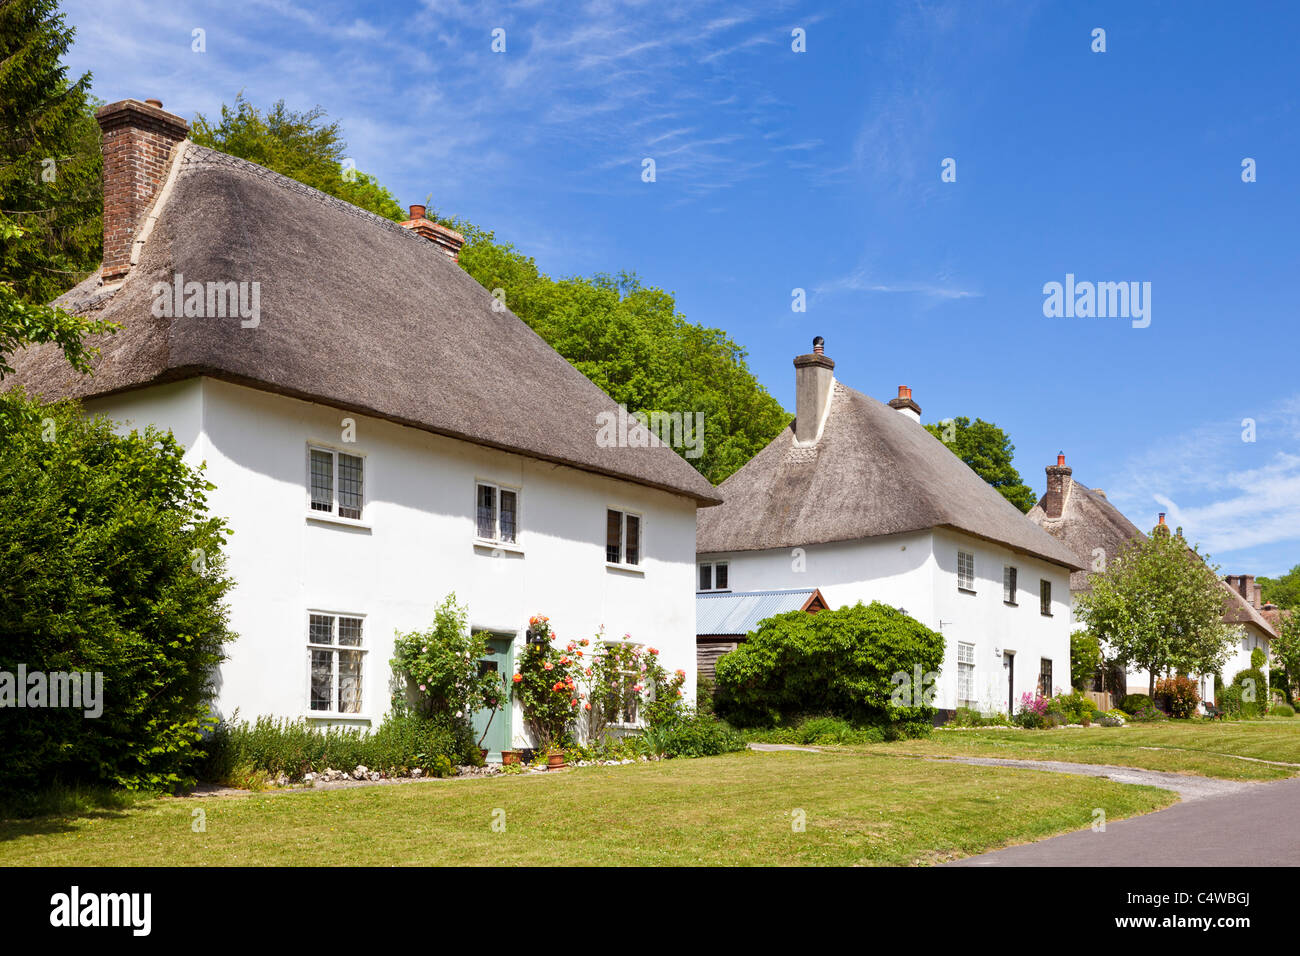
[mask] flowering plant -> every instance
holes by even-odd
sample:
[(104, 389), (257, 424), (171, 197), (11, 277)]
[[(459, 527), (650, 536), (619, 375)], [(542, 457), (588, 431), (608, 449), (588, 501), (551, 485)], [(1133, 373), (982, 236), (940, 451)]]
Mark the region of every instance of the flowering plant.
[(555, 645), (548, 618), (537, 614), (528, 621), (534, 637), (521, 655), (518, 672), (511, 677), (512, 698), (520, 701), (524, 715), (541, 749), (562, 748), (573, 740), (573, 727), (581, 701), (576, 678), (582, 658), (570, 648), (561, 649)]
[(396, 679), (393, 700), (395, 710), (402, 713), (414, 697), (414, 710), (427, 716), (440, 714), (466, 721), (476, 711), (484, 709), (499, 710), (508, 698), (503, 681), (496, 672), (480, 668), (480, 660), (489, 654), (488, 637), (484, 632), (470, 633), (467, 627), (467, 612), (452, 592), (436, 610), (433, 626), (426, 630), (397, 634), (394, 644), (394, 655), (390, 662)]

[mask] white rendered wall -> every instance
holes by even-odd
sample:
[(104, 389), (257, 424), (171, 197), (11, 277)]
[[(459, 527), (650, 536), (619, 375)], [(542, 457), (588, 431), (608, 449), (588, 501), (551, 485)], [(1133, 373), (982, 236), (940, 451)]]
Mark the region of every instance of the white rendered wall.
[[(529, 615), (546, 614), (560, 640), (594, 637), (603, 624), (607, 637), (624, 636), (658, 648), (665, 667), (687, 671), (686, 696), (695, 699), (694, 571), (695, 505), (690, 499), (625, 482), (209, 378), (97, 400), (88, 406), (117, 420), (168, 426), (187, 447), (189, 462), (206, 461), (211, 513), (227, 517), (233, 530), (227, 549), (229, 571), (238, 583), (229, 596), (232, 629), (240, 635), (222, 668), (218, 706), (222, 715), (308, 717), (309, 680), (306, 635), (308, 610), (365, 615), (366, 660), (362, 714), (346, 723), (375, 727), (390, 705), (389, 668), (394, 632), (427, 628), (437, 606), (450, 591), (469, 607), (471, 627), (515, 634), (518, 656)], [(363, 527), (309, 517), (307, 483), (307, 442), (365, 457)], [(475, 484), (479, 479), (519, 488), (519, 531), (516, 549), (476, 545)], [(607, 507), (642, 514), (642, 561), (637, 571), (607, 568), (604, 549)], [(516, 746), (528, 745), (517, 711), (512, 720)], [(343, 442), (343, 418), (355, 419), (355, 442)]]

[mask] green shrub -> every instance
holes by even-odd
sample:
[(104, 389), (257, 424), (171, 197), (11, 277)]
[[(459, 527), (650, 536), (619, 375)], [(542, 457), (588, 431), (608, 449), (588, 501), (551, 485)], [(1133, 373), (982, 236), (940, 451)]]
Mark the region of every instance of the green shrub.
[(1119, 709), (1131, 715), (1140, 710), (1153, 704), (1152, 698), (1147, 694), (1129, 694), (1125, 696), (1120, 704)]
[(1085, 716), (1090, 723), (1096, 717), (1097, 708), (1094, 702), (1079, 691), (1074, 691), (1068, 694), (1062, 694), (1049, 700), (1047, 714), (1050, 722), (1069, 724), (1083, 724)]
[(1269, 712), (1272, 716), (1289, 718), (1294, 717), (1296, 712), (1294, 706), (1284, 703), (1275, 703)]
[(1136, 722), (1152, 722), (1166, 720), (1168, 719), (1167, 715), (1160, 711), (1154, 704), (1148, 703), (1137, 708), (1130, 713), (1129, 720)]
[(696, 710), (700, 715), (712, 716), (714, 712), (714, 702), (715, 684), (712, 679), (700, 676), (697, 681), (697, 689)]
[(1250, 664), (1250, 669), (1261, 670), (1267, 665), (1267, 654), (1262, 648), (1256, 647), (1251, 651)]
[(1248, 668), (1237, 673), (1233, 678), (1231, 687), (1236, 690), (1237, 696), (1240, 701), (1240, 716), (1244, 719), (1253, 719), (1262, 716), (1265, 711), (1268, 698), (1268, 678), (1257, 668)]
[[(931, 691), (944, 656), (943, 637), (897, 609), (875, 602), (812, 614), (794, 611), (767, 619), (747, 641), (717, 662), (716, 713), (740, 727), (767, 727), (790, 723), (801, 714), (815, 713), (839, 717), (857, 726), (891, 726), (901, 733), (929, 733), (934, 713)], [(919, 674), (922, 686), (914, 686)]]
[(467, 721), (411, 715), (390, 715), (374, 732), (366, 733), (351, 728), (316, 728), (302, 720), (292, 721), (260, 717), (253, 723), (222, 724), (205, 744), (206, 758), (200, 770), (203, 780), (235, 786), (247, 786), (266, 777), (283, 775), (296, 782), (309, 772), (318, 773), (328, 768), (350, 771), (359, 765), (390, 774), (404, 774), (416, 768), (441, 776), (449, 775), (452, 765), (482, 765), (482, 756)]
[(978, 727), (1007, 725), (1009, 721), (1005, 715), (1000, 713), (985, 715), (972, 708), (959, 707), (954, 712), (952, 718), (948, 721), (947, 726), (958, 727)]
[(231, 635), (224, 601), (232, 582), (224, 571), (225, 524), (207, 513), (206, 493), (212, 486), (183, 460), (184, 448), (169, 434), (152, 428), (119, 436), (107, 419), (84, 417), (75, 403), (41, 404), (15, 391), (0, 395), (0, 671), (14, 674), (21, 663), (28, 672), (99, 674), (102, 715), (88, 719), (85, 707), (6, 708), (0, 721), (0, 794), (59, 784), (157, 790), (178, 788), (191, 783), (212, 695), (212, 677)]
[(1104, 661), (1099, 640), (1088, 629), (1080, 629), (1071, 633), (1070, 640), (1071, 662), (1071, 679), (1072, 687), (1079, 690), (1085, 690), (1090, 686), (1097, 671)]
[(646, 729), (642, 737), (653, 751), (666, 757), (696, 757), (711, 756), (743, 750), (747, 747), (744, 737), (728, 725), (712, 717), (695, 714), (685, 714), (670, 722)]

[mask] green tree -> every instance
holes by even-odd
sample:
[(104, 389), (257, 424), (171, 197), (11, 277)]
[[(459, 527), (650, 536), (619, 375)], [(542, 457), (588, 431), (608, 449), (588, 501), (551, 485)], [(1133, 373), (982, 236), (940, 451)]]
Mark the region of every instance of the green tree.
[(1277, 629), (1278, 635), (1271, 643), (1271, 653), (1274, 664), (1270, 676), (1273, 680), (1274, 685), (1280, 687), (1289, 703), (1295, 704), (1295, 688), (1300, 679), (1300, 612), (1287, 615), (1283, 615)]
[(1263, 599), (1284, 608), (1300, 610), (1300, 563), (1279, 578), (1258, 577), (1256, 582), (1261, 585)]
[(1037, 498), (1031, 488), (1025, 484), (1013, 464), (1014, 447), (1005, 432), (996, 425), (977, 418), (974, 422), (965, 416), (924, 426), (930, 433), (943, 442), (964, 462), (1022, 512), (1027, 513), (1035, 505)]
[(1072, 632), (1070, 637), (1071, 647), (1071, 682), (1074, 689), (1084, 691), (1089, 689), (1098, 669), (1102, 666), (1103, 658), (1100, 642), (1091, 632), (1085, 629), (1079, 629)]
[(16, 390), (0, 396), (0, 672), (102, 673), (101, 715), (89, 719), (85, 710), (53, 707), (6, 709), (0, 727), (0, 791), (30, 790), (56, 783), (107, 783), (130, 787), (177, 787), (192, 781), (202, 729), (208, 716), (214, 672), (230, 635), (224, 599), (233, 582), (224, 571), (225, 524), (207, 514), (205, 494), (212, 486), (182, 460), (184, 451), (171, 435), (152, 429), (118, 436), (107, 419), (86, 417), (75, 403), (41, 404)]
[(347, 147), (339, 123), (326, 121), (326, 111), (319, 105), (303, 113), (289, 110), (282, 99), (264, 113), (245, 100), (241, 91), (232, 108), (222, 104), (220, 119), (214, 123), (201, 114), (196, 115), (191, 126), (190, 138), (196, 143), (245, 159), (393, 221), (403, 221), (408, 217), (393, 195), (371, 175), (356, 169), (347, 163)]
[(101, 164), (98, 127), (93, 117), (94, 102), (88, 94), (90, 73), (69, 81), (67, 68), (60, 61), (75, 35), (57, 9), (57, 0), (5, 0), (0, 3), (0, 379), (13, 370), (6, 361), (16, 350), (31, 344), (55, 342), (75, 368), (86, 372), (96, 349), (83, 343), (86, 336), (112, 330), (106, 322), (79, 318), (47, 303), (95, 271), (100, 260), (102, 239)]
[(1154, 534), (1145, 541), (1132, 540), (1104, 572), (1091, 576), (1091, 590), (1076, 597), (1076, 615), (1085, 626), (1110, 648), (1119, 662), (1149, 671), (1149, 695), (1154, 698), (1156, 678), (1169, 673), (1202, 673), (1218, 671), (1226, 657), (1230, 631), (1222, 622), (1225, 595), (1217, 577), (1217, 569), (1208, 565), (1202, 555), (1185, 541), (1181, 528), (1175, 533)]

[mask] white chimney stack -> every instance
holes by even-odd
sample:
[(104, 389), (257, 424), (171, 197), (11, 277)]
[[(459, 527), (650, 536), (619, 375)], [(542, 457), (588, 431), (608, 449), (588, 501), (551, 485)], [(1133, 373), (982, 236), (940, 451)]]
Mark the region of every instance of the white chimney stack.
[(813, 353), (798, 356), (793, 360), (796, 371), (796, 407), (795, 438), (798, 443), (815, 443), (820, 436), (821, 428), (830, 402), (833, 379), (834, 362), (824, 354), (824, 340), (820, 335), (813, 339)]
[(905, 416), (919, 424), (921, 420), (921, 407), (912, 399), (912, 390), (909, 386), (899, 385), (898, 390), (898, 396), (889, 402), (889, 406), (897, 410)]

